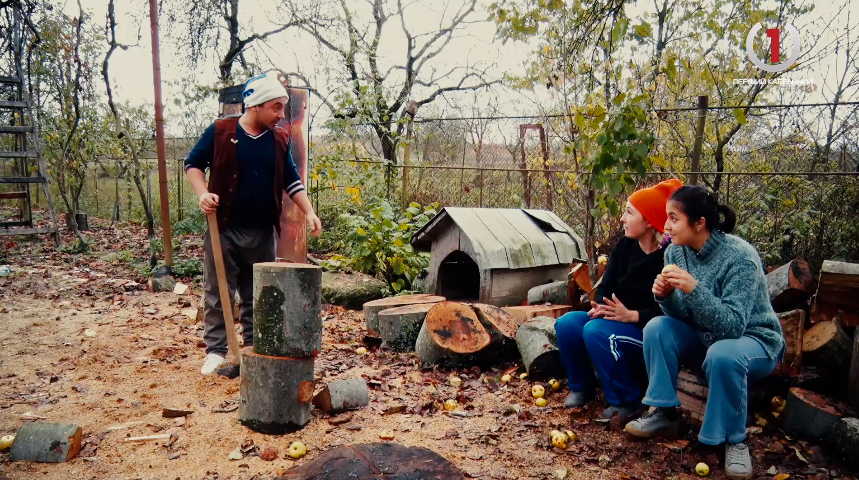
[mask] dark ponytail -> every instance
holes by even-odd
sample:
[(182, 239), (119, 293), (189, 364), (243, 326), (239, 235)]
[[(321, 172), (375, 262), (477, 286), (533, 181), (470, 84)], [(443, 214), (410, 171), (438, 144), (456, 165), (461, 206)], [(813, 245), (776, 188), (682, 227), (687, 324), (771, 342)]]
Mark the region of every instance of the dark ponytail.
[(709, 231), (717, 229), (725, 233), (733, 232), (736, 222), (736, 213), (730, 206), (718, 204), (715, 196), (706, 189), (700, 186), (684, 186), (673, 192), (669, 200), (679, 203), (682, 210), (687, 216), (691, 224), (701, 218), (705, 218), (705, 227)]

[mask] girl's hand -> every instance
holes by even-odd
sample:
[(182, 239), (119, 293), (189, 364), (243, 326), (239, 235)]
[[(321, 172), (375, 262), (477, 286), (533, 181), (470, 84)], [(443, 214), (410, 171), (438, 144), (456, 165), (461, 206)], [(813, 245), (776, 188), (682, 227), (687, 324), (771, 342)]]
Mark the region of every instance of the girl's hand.
[(605, 319), (626, 323), (634, 323), (639, 321), (639, 315), (638, 311), (632, 311), (626, 308), (614, 293), (611, 298), (614, 300), (604, 299), (606, 305), (601, 307)]
[(673, 286), (669, 284), (662, 274), (658, 274), (653, 284), (652, 291), (656, 297), (665, 298), (669, 296), (674, 290)]
[(597, 318), (603, 316), (600, 312), (600, 306), (595, 302), (591, 301), (590, 303), (592, 308), (588, 311), (588, 316), (591, 318)]
[(687, 271), (677, 268), (661, 275), (669, 285), (689, 295), (694, 290), (698, 283), (696, 279)]

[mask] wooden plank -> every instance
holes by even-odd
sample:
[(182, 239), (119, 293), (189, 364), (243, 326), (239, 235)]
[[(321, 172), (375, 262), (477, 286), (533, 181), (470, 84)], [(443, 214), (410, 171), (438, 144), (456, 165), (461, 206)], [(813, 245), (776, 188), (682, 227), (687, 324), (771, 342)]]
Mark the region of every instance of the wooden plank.
[(0, 177), (0, 184), (16, 184), (39, 183), (45, 183), (45, 177)]
[(700, 399), (679, 390), (676, 393), (681, 403), (681, 408), (690, 418), (699, 422), (703, 420), (706, 407), (706, 401)]
[(695, 373), (689, 370), (683, 370), (680, 371), (678, 375), (678, 379), (682, 379), (688, 382), (707, 387), (707, 381), (705, 377), (701, 374)]
[(27, 108), (27, 103), (20, 101), (10, 101), (0, 100), (0, 108), (6, 108), (23, 109)]
[(32, 126), (26, 125), (28, 126), (23, 126), (15, 125), (17, 126), (0, 125), (0, 133), (19, 134), (26, 133), (30, 133), (32, 130)]
[(817, 295), (817, 299), (835, 307), (853, 310), (859, 310), (859, 264), (855, 264), (825, 260), (821, 269)]
[(26, 192), (22, 191), (17, 191), (19, 192), (0, 192), (0, 200), (7, 199), (25, 199), (26, 197)]
[(677, 382), (677, 390), (681, 391), (688, 394), (702, 399), (706, 399), (708, 395), (708, 387), (697, 384), (685, 379), (678, 377)]
[(522, 235), (531, 246), (535, 266), (552, 265), (560, 263), (567, 264), (571, 262), (561, 262), (558, 257), (555, 245), (552, 239), (541, 229), (520, 209), (501, 209), (500, 212), (516, 231)]
[(49, 227), (45, 227), (41, 228), (20, 228), (4, 229), (0, 228), (0, 236), (17, 236), (21, 235), (42, 234), (51, 234), (55, 233), (56, 229)]
[[(471, 208), (450, 208), (446, 210), (453, 220), (459, 226), (473, 250), (472, 258), (477, 262), (481, 270), (500, 268), (509, 268), (509, 261), (505, 247), (486, 227)], [(461, 246), (464, 241), (461, 237)]]
[(170, 434), (157, 434), (157, 435), (130, 437), (128, 437), (122, 440), (127, 443), (142, 442), (151, 441), (166, 440), (170, 438)]
[(525, 237), (520, 233), (516, 229), (503, 215), (499, 210), (493, 209), (473, 209), (474, 213), (487, 229), (504, 247), (506, 251), (510, 269), (519, 269), (532, 267), (536, 266), (531, 246)]
[(31, 151), (14, 151), (8, 152), (0, 152), (0, 158), (37, 158), (38, 156), (37, 152)]

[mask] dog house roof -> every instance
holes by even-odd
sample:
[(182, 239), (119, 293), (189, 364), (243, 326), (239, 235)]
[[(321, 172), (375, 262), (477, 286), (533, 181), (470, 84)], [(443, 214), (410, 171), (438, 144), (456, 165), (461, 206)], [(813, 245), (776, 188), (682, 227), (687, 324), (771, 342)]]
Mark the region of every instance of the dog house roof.
[(465, 241), (471, 248), (465, 248), (481, 269), (509, 268), (514, 269), (571, 263), (575, 259), (587, 258), (583, 240), (553, 212), (546, 210), (445, 207), (432, 220), (412, 236), (411, 243), (416, 250), (430, 251), (434, 241), (454, 225), (460, 230), (460, 245)]

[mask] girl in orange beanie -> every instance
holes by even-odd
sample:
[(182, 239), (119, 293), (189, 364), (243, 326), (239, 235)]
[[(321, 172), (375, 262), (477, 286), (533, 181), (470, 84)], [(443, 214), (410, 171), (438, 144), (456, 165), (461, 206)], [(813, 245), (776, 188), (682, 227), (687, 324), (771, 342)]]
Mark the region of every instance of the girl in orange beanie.
[(666, 220), (666, 204), (671, 193), (682, 185), (678, 180), (669, 180), (653, 187), (637, 190), (628, 200), (625, 212), (621, 218), (625, 235), (613, 248), (590, 312), (573, 311), (558, 319), (555, 324), (557, 339), (562, 361), (568, 372), (570, 393), (565, 402), (566, 408), (582, 407), (594, 398), (596, 384), (595, 369), (609, 406), (600, 416), (610, 418), (617, 413), (622, 420), (633, 419), (639, 412), (642, 393), (638, 373), (643, 373), (642, 327), (652, 318), (662, 313), (651, 292), (654, 280), (663, 268), (664, 261), (661, 237)]

